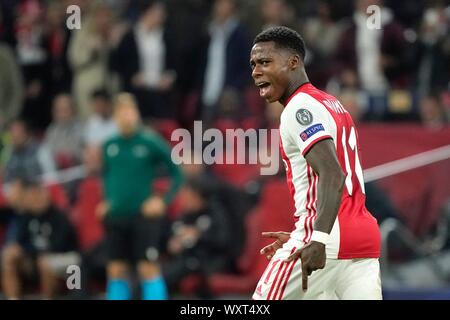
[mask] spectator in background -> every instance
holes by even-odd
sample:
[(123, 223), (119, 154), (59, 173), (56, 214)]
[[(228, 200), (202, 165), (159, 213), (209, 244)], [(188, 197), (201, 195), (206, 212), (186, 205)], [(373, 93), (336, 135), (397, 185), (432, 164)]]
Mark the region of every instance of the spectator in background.
[(330, 0), (319, 0), (317, 6), (317, 13), (313, 16), (306, 20), (303, 26), (303, 32), (305, 40), (308, 45), (306, 65), (311, 81), (319, 88), (324, 88), (332, 75), (333, 69), (333, 63), (332, 59), (335, 52), (344, 27), (343, 23), (336, 22), (333, 13), (333, 8)]
[(249, 110), (243, 107), (242, 101), (242, 97), (237, 90), (224, 90), (221, 95), (217, 103), (217, 111), (215, 117), (222, 119), (231, 119), (235, 121), (239, 121), (245, 118), (249, 114)]
[[(336, 58), (337, 71), (341, 87), (347, 87), (355, 89), (355, 85), (360, 86), (367, 94), (369, 98), (369, 119), (381, 119), (385, 112), (387, 90), (392, 87), (403, 88), (408, 84), (404, 68), (405, 63), (404, 59), (407, 46), (402, 27), (395, 19), (391, 10), (382, 6), (382, 0), (355, 0), (356, 9), (348, 27), (344, 30), (337, 47)], [(366, 11), (369, 5), (378, 5), (381, 9), (381, 23), (380, 28), (368, 28), (367, 19), (370, 14)]]
[(48, 65), (48, 53), (44, 43), (45, 31), (43, 20), (45, 9), (42, 3), (38, 0), (25, 0), (17, 6), (18, 16), (15, 27), (16, 51), (18, 62), (21, 67), (25, 83), (25, 100), (22, 116), (30, 123), (31, 127), (42, 131), (48, 124), (50, 120), (49, 104), (50, 100), (49, 90), (50, 76)]
[[(440, 93), (440, 97), (441, 103), (447, 116), (447, 120), (448, 118), (450, 121), (450, 90), (444, 90)], [(449, 85), (450, 87), (450, 82)]]
[[(209, 18), (210, 1), (196, 0), (186, 0), (184, 1), (170, 0), (166, 1), (168, 11), (167, 24), (170, 25), (171, 35), (176, 39), (173, 50), (177, 53), (176, 66), (177, 78), (172, 96), (173, 98), (173, 103), (176, 113), (176, 118), (180, 126), (187, 128), (191, 127), (195, 115), (198, 98), (198, 84), (195, 80), (200, 79), (199, 75), (201, 71), (199, 67), (202, 63), (201, 56), (206, 36), (206, 24)], [(190, 31), (195, 29), (195, 33)]]
[(69, 29), (66, 26), (66, 7), (63, 1), (51, 0), (48, 5), (45, 22), (46, 26), (44, 42), (48, 53), (48, 61), (50, 77), (49, 92), (53, 96), (61, 92), (70, 92), (72, 81), (72, 74), (67, 57), (68, 46), (71, 34)]
[(339, 93), (338, 99), (344, 107), (350, 114), (353, 120), (356, 125), (360, 122), (364, 113), (363, 105), (361, 103), (361, 98), (360, 93), (356, 90), (348, 89), (344, 89)]
[(449, 120), (440, 99), (439, 95), (435, 93), (431, 93), (421, 98), (419, 106), (420, 112), (421, 121), (424, 126), (430, 129), (437, 130), (441, 129), (449, 124)]
[(12, 120), (20, 115), (23, 105), (23, 81), (21, 71), (14, 56), (14, 53), (8, 45), (0, 42), (0, 117), (0, 130), (4, 130), (6, 125)]
[(181, 192), (181, 196), (185, 210), (172, 224), (171, 233), (167, 244), (170, 257), (163, 265), (163, 274), (171, 293), (176, 291), (181, 281), (187, 276), (193, 274), (198, 274), (205, 278), (215, 272), (223, 272), (230, 271), (230, 263), (232, 259), (230, 255), (230, 248), (235, 239), (229, 217), (227, 213), (220, 203), (214, 201), (210, 196), (212, 190), (207, 179), (194, 179), (190, 178)]
[[(169, 145), (155, 134), (146, 132), (140, 125), (140, 117), (135, 99), (132, 95), (123, 93), (117, 97), (114, 107), (114, 117), (119, 129), (119, 134), (109, 139), (103, 146), (102, 158), (103, 168), (104, 202), (99, 204), (97, 214), (104, 219), (108, 260), (107, 269), (108, 282), (106, 298), (112, 300), (125, 300), (131, 298), (130, 284), (127, 280), (131, 265), (137, 264), (137, 269), (141, 282), (141, 293), (144, 300), (159, 300), (167, 298), (167, 292), (164, 280), (161, 276), (159, 264), (159, 259), (164, 233), (166, 206), (170, 204), (182, 181), (182, 175), (180, 169), (172, 162)], [(164, 195), (154, 194), (152, 185), (157, 175), (164, 169), (169, 173), (171, 180), (170, 188)]]
[(144, 119), (159, 118), (167, 118), (173, 116), (169, 101), (169, 95), (174, 85), (176, 79), (175, 60), (181, 58), (175, 56), (172, 39), (165, 25), (166, 17), (166, 7), (163, 1), (141, 1), (139, 20), (135, 27), (129, 30), (124, 36), (112, 56), (112, 68), (119, 74), (123, 91), (133, 92), (137, 99), (141, 114)]
[(248, 58), (246, 53), (250, 51), (250, 42), (247, 36), (245, 27), (241, 23), (238, 17), (238, 2), (235, 0), (215, 0), (212, 10), (212, 20), (209, 26), (209, 39), (207, 47), (204, 52), (205, 55), (202, 60), (206, 62), (202, 74), (202, 80), (201, 107), (199, 110), (201, 113), (201, 118), (208, 124), (215, 120), (217, 114), (220, 110), (218, 105), (223, 92), (229, 90), (234, 90), (240, 95), (245, 87), (249, 82), (248, 71)]
[[(87, 12), (85, 20), (83, 20), (83, 26), (80, 30), (76, 30), (70, 41), (68, 51), (68, 59), (73, 71), (73, 92), (79, 115), (84, 120), (90, 113), (90, 98), (93, 91), (101, 87), (109, 88), (110, 84), (109, 82), (108, 61), (111, 48), (112, 13), (108, 5), (102, 1), (92, 1)], [(128, 59), (121, 62), (123, 63), (128, 62)]]
[(262, 25), (259, 32), (268, 28), (281, 25), (294, 28), (295, 29), (294, 23), (295, 17), (295, 12), (294, 8), (289, 5), (285, 0), (262, 0), (260, 6), (262, 21)]
[(4, 42), (13, 47), (15, 46), (14, 29), (14, 21), (17, 3), (17, 0), (5, 0), (0, 2), (0, 41)]
[(45, 145), (51, 153), (58, 169), (65, 169), (80, 164), (83, 147), (83, 126), (79, 119), (77, 118), (75, 108), (69, 94), (60, 94), (54, 97), (52, 111), (53, 118), (51, 123), (46, 132), (44, 141)]
[(107, 262), (106, 251), (106, 245), (102, 223), (95, 214), (96, 205), (101, 202), (102, 198), (101, 182), (99, 178), (101, 174), (101, 151), (99, 146), (88, 146), (83, 150), (83, 164), (86, 172), (86, 176), (80, 184), (77, 190), (75, 204), (73, 210), (74, 219), (78, 222), (76, 224), (81, 256), (81, 260), (80, 269), (82, 270), (80, 283), (81, 289), (73, 291), (71, 298), (76, 299), (90, 299), (96, 284), (104, 284), (106, 281), (106, 266)]
[[(192, 161), (185, 162), (182, 167), (183, 173), (186, 178), (192, 181), (199, 181), (197, 182), (208, 181), (207, 186), (209, 190), (208, 197), (208, 202), (215, 203), (221, 207), (227, 215), (227, 219), (233, 231), (234, 239), (232, 245), (228, 248), (229, 256), (229, 267), (236, 267), (234, 264), (240, 255), (245, 242), (245, 216), (254, 204), (252, 194), (246, 190), (237, 189), (215, 173), (203, 163), (201, 154), (192, 151), (191, 158)], [(184, 207), (184, 201), (181, 205), (180, 211), (187, 211), (189, 207)]]
[(112, 117), (112, 111), (111, 98), (107, 91), (99, 89), (93, 92), (91, 96), (91, 103), (92, 113), (88, 118), (85, 127), (84, 136), (84, 140), (87, 146), (94, 147), (99, 147), (110, 137), (118, 133), (117, 126)]
[(445, 14), (445, 9), (443, 5), (439, 5), (428, 9), (424, 12), (420, 29), (416, 49), (417, 51), (415, 59), (416, 63), (415, 68), (416, 72), (416, 85), (419, 97), (421, 98), (431, 94), (433, 90), (448, 90), (450, 78), (450, 35), (449, 31), (450, 17), (448, 19)]
[(19, 215), (23, 213), (24, 207), (24, 179), (18, 178), (9, 183), (8, 186), (3, 188), (3, 192), (5, 196), (6, 203), (5, 207), (0, 208), (0, 220), (2, 225), (6, 231), (4, 244), (2, 243), (1, 247), (6, 246), (10, 243), (15, 241), (16, 237), (17, 229), (17, 219)]
[(9, 134), (10, 142), (6, 145), (2, 151), (3, 175), (3, 182), (8, 183), (20, 178), (27, 179), (35, 179), (41, 175), (54, 173), (55, 167), (51, 156), (49, 152), (38, 144), (33, 138), (25, 121), (19, 119), (11, 122), (9, 129)]
[(65, 214), (52, 206), (47, 189), (39, 183), (34, 181), (26, 181), (24, 193), (24, 202), (25, 212), (18, 217), (16, 239), (5, 247), (2, 253), (2, 280), (4, 295), (9, 299), (20, 299), (22, 294), (22, 278), (24, 274), (30, 277), (37, 272), (40, 283), (40, 290), (42, 298), (49, 299), (53, 298), (56, 292), (58, 277), (65, 279), (67, 266), (79, 263), (79, 256), (77, 252), (77, 240), (75, 230)]

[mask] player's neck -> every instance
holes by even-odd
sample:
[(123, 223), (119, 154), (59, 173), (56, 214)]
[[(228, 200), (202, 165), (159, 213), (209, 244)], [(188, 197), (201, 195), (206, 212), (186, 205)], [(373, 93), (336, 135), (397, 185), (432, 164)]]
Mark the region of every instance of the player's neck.
[(290, 82), (290, 84), (285, 92), (285, 93), (279, 101), (283, 106), (286, 106), (288, 100), (297, 89), (303, 85), (310, 82), (307, 75), (306, 76), (306, 72), (303, 71), (299, 73), (297, 77)]

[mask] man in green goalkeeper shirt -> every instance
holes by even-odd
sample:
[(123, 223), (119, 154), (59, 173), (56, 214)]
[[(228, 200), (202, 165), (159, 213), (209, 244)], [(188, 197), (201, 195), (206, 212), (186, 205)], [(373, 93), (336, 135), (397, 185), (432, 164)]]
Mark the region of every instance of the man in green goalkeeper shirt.
[[(158, 261), (165, 220), (164, 215), (167, 207), (182, 183), (182, 175), (180, 170), (171, 160), (170, 149), (166, 142), (156, 134), (146, 131), (140, 127), (140, 116), (133, 95), (122, 93), (116, 99), (114, 113), (114, 117), (119, 129), (119, 134), (109, 139), (103, 146), (102, 154), (103, 162), (103, 172), (104, 200), (97, 208), (97, 214), (103, 218), (105, 227), (108, 256), (107, 272), (108, 280), (106, 298), (113, 300), (123, 300), (131, 298), (131, 291), (127, 276), (131, 262), (137, 264), (137, 270), (141, 280), (141, 288), (142, 298), (146, 300), (160, 300), (167, 299), (167, 289), (161, 274)], [(158, 170), (161, 166), (165, 166), (171, 178), (171, 184), (169, 190), (163, 195), (158, 195), (152, 192), (152, 186)]]

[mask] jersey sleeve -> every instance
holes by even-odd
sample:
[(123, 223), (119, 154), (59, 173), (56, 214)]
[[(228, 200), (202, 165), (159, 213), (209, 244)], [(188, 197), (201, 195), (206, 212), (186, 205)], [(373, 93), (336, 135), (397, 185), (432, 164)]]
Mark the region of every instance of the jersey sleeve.
[(285, 135), (299, 148), (303, 156), (308, 152), (315, 143), (325, 139), (332, 138), (331, 129), (331, 116), (324, 106), (313, 98), (302, 97), (302, 102), (291, 101), (282, 114), (280, 127)]

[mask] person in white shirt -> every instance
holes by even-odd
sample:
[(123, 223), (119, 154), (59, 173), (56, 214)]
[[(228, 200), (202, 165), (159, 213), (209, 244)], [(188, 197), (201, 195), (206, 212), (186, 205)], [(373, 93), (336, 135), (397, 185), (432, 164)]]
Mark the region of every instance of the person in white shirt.
[(91, 99), (92, 115), (86, 120), (85, 131), (85, 142), (87, 146), (99, 146), (110, 137), (118, 132), (117, 127), (112, 118), (111, 97), (106, 91), (100, 89), (93, 92)]
[(122, 91), (133, 93), (137, 98), (140, 111), (145, 121), (154, 118), (169, 118), (173, 115), (170, 106), (169, 95), (175, 84), (176, 76), (175, 65), (179, 58), (174, 49), (174, 42), (171, 38), (165, 24), (167, 14), (164, 2), (160, 0), (144, 1), (139, 8), (140, 16), (135, 26), (124, 35), (111, 58), (112, 69), (117, 72), (121, 81)]

